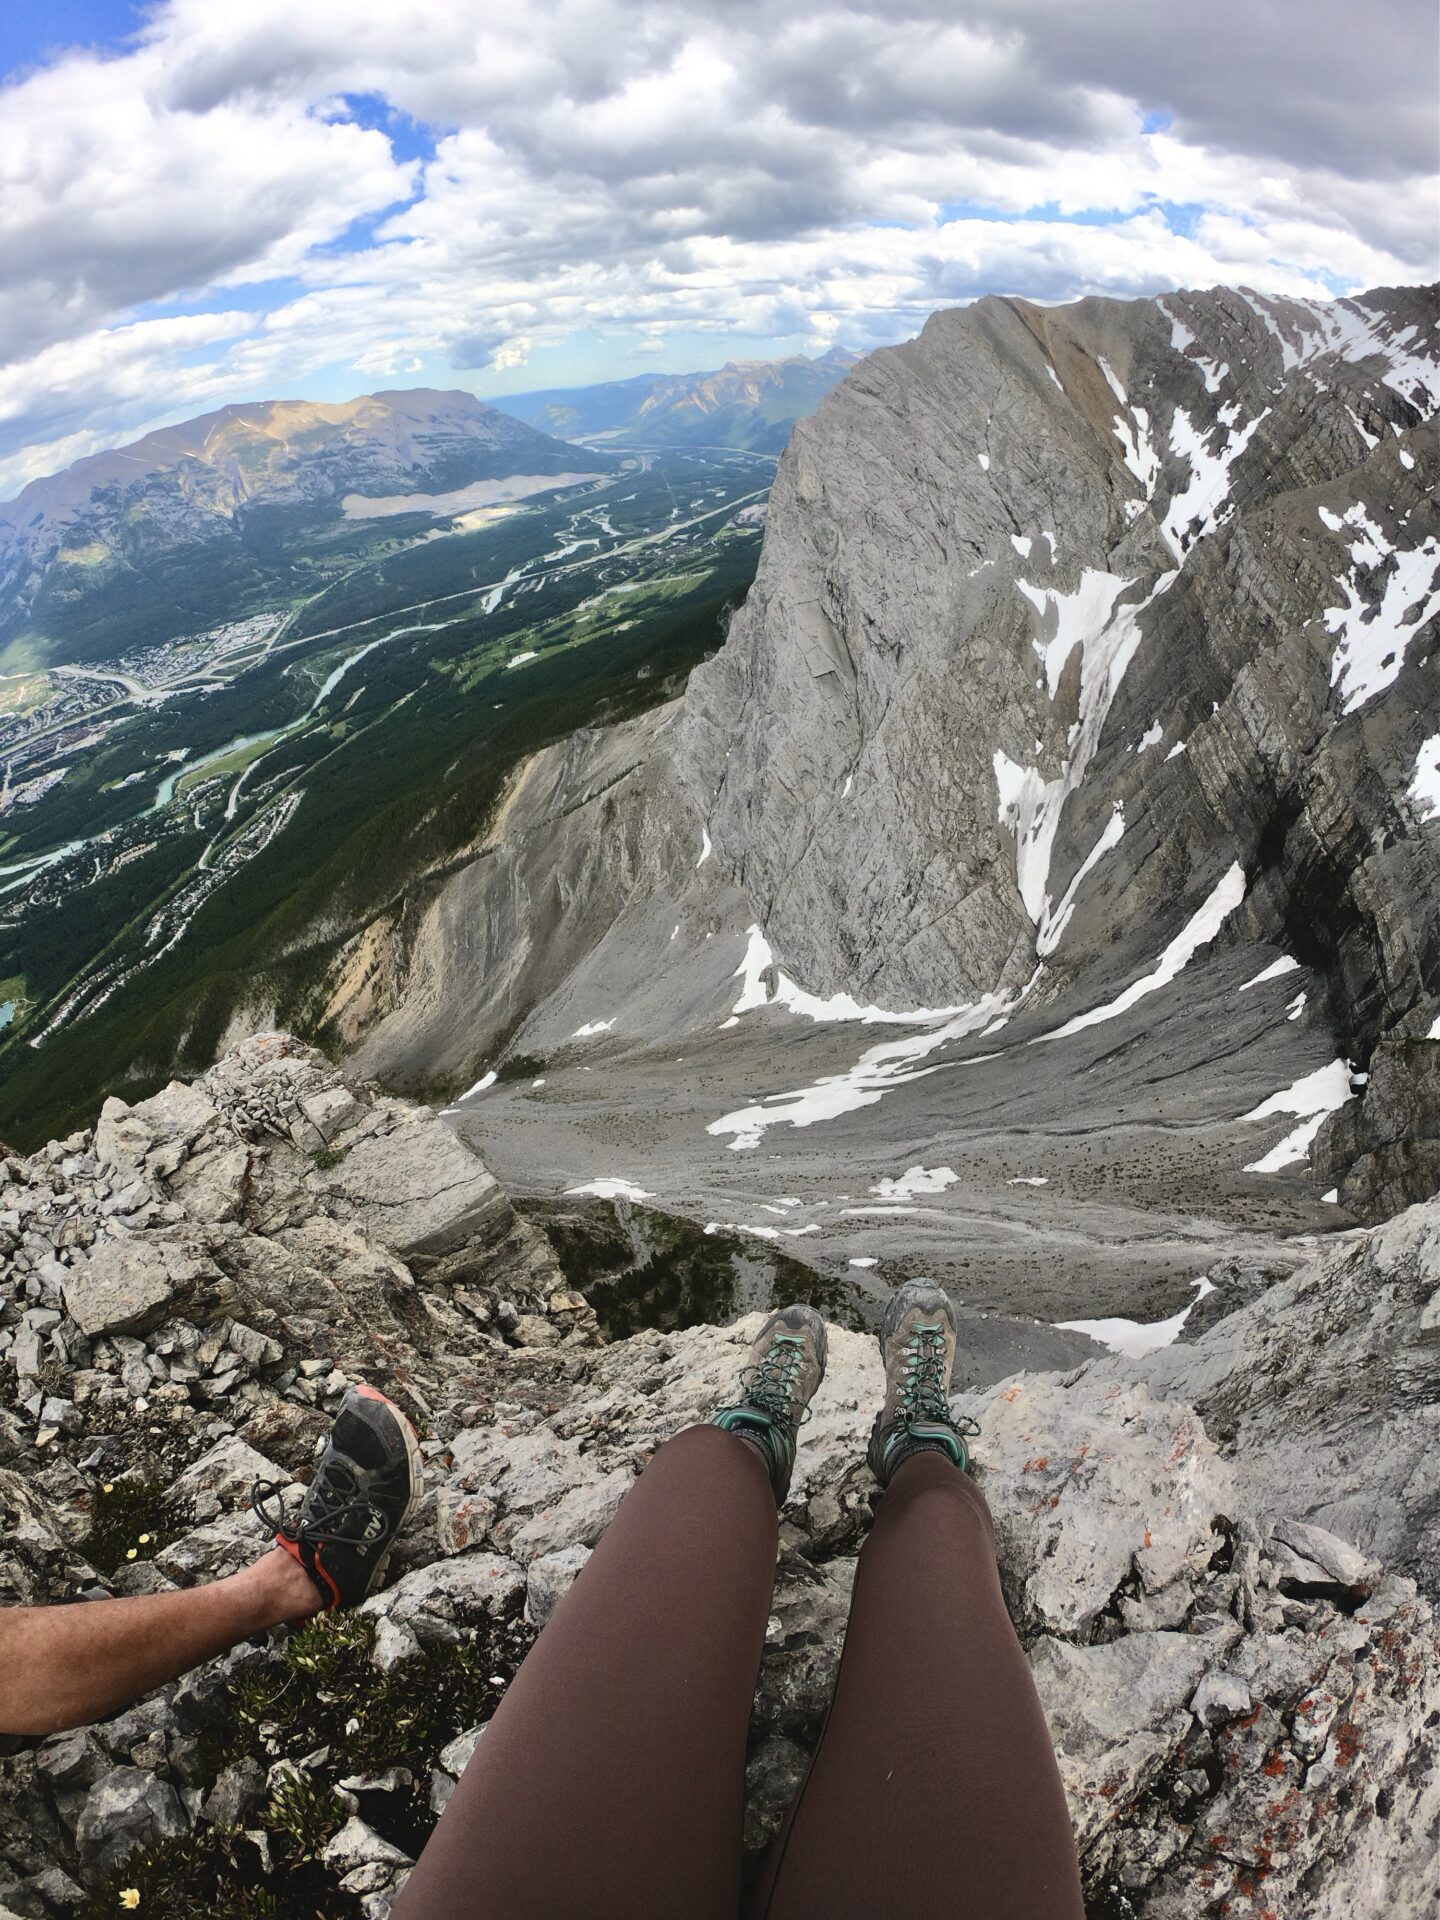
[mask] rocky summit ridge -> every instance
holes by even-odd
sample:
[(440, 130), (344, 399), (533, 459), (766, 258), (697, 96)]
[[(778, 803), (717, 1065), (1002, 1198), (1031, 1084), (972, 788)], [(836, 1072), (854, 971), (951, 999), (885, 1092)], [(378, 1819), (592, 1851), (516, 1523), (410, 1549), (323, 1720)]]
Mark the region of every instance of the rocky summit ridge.
[[(0, 1600), (24, 1602), (184, 1585), (239, 1566), (257, 1550), (246, 1502), (253, 1476), (303, 1480), (347, 1381), (370, 1377), (407, 1405), (420, 1427), (428, 1484), (385, 1589), (352, 1618), (252, 1644), (101, 1725), (29, 1743), (0, 1761), (0, 1915), (109, 1915), (132, 1889), (143, 1913), (250, 1915), (264, 1887), (298, 1913), (382, 1917), (517, 1663), (657, 1442), (723, 1401), (755, 1322), (693, 1326), (682, 1297), (658, 1326), (610, 1341), (543, 1234), (440, 1118), (337, 1071), (312, 1049), (276, 1034), (248, 1039), (192, 1085), (175, 1083), (135, 1106), (108, 1100), (95, 1128), (0, 1165)], [(1335, 1239), (1270, 1284), (1222, 1270), (1180, 1342), (1159, 1353), (998, 1380), (956, 1400), (981, 1423), (976, 1468), (997, 1520), (1001, 1573), (1055, 1736), (1093, 1915), (1178, 1920), (1431, 1914), (1440, 1846), (1440, 1646), (1434, 1626), (1440, 1349), (1440, 1201)], [(874, 1496), (862, 1449), (881, 1379), (873, 1338), (839, 1325), (787, 1508), (748, 1763), (745, 1844), (753, 1860), (794, 1793), (834, 1678), (850, 1585)]]

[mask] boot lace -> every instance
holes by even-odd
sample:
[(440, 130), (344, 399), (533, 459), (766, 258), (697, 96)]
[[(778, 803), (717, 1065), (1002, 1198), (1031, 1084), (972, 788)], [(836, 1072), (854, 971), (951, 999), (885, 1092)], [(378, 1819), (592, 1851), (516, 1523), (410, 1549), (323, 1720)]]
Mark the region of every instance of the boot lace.
[(916, 1421), (939, 1421), (963, 1436), (977, 1435), (981, 1429), (973, 1419), (953, 1416), (949, 1402), (949, 1370), (944, 1329), (939, 1324), (919, 1324), (903, 1349), (905, 1368), (900, 1387), (899, 1421), (907, 1425)]
[[(374, 1536), (389, 1524), (383, 1510), (361, 1496), (358, 1484), (343, 1466), (332, 1464), (307, 1492), (302, 1526), (306, 1539), (318, 1545), (348, 1545)], [(295, 1540), (301, 1531), (301, 1514), (291, 1520), (286, 1511), (281, 1484), (257, 1479), (252, 1488), (251, 1507), (263, 1529), (273, 1537), (282, 1535)]]
[(792, 1429), (811, 1418), (811, 1409), (807, 1405), (797, 1419), (793, 1406), (798, 1393), (798, 1377), (805, 1360), (805, 1345), (801, 1338), (790, 1335), (777, 1335), (760, 1364), (744, 1369), (740, 1377), (746, 1403), (760, 1411), (779, 1424)]

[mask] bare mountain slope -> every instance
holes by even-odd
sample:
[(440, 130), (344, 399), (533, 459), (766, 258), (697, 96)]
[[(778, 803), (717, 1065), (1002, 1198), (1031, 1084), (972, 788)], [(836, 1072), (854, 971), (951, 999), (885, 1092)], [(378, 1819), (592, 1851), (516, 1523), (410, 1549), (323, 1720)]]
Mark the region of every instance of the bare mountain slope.
[(1349, 1200), (1373, 1212), (1425, 1194), (1440, 1176), (1440, 1144), (1392, 1152), (1397, 1113), (1431, 1114), (1440, 971), (1440, 669), (1434, 657), (1440, 552), (1434, 412), (1440, 396), (1434, 289), (1394, 289), (1320, 307), (1228, 291), (1046, 310), (1006, 299), (935, 317), (915, 343), (871, 355), (793, 436), (778, 474), (759, 577), (720, 654), (695, 674), (678, 709), (612, 735), (572, 741), (527, 767), (491, 840), (414, 928), (373, 934), (362, 1007), (345, 981), (333, 1010), (368, 1064), (388, 1073), (470, 1075), (505, 1046), (546, 1050), (605, 1020), (603, 1046), (667, 1044), (778, 1000), (807, 1033), (817, 1012), (780, 981), (889, 1010), (936, 1009), (917, 1059), (934, 1051), (942, 1010), (973, 1031), (1022, 1013), (1054, 1032), (1097, 1005), (1145, 1035), (1170, 979), (1212, 945), (1264, 939), (1306, 970), (1293, 1020), (1315, 1035), (1307, 1070), (1404, 1043), (1382, 1116), (1359, 1111)]

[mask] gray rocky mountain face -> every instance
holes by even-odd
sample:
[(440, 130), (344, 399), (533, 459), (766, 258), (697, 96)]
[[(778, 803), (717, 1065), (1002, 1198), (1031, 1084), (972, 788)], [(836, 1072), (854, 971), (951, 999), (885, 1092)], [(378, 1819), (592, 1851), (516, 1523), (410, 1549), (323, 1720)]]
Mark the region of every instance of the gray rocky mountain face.
[[(250, 1039), (191, 1087), (176, 1083), (136, 1107), (109, 1100), (96, 1128), (0, 1167), (0, 1602), (39, 1601), (184, 1586), (245, 1563), (258, 1543), (246, 1505), (253, 1476), (302, 1480), (348, 1380), (378, 1379), (423, 1421), (426, 1495), (399, 1544), (392, 1583), (328, 1637), (272, 1635), (99, 1725), (20, 1746), (0, 1763), (0, 1911), (28, 1917), (115, 1911), (125, 1886), (153, 1913), (217, 1869), (302, 1891), (315, 1908), (382, 1917), (527, 1645), (573, 1581), (633, 1477), (663, 1439), (726, 1401), (757, 1320), (648, 1329), (609, 1343), (539, 1227), (519, 1217), (487, 1168), (431, 1113), (379, 1094), (283, 1035)], [(1170, 1920), (1429, 1915), (1440, 1848), (1440, 1641), (1434, 1627), (1435, 1414), (1440, 1395), (1440, 1201), (1266, 1271), (1221, 1265), (1182, 1342), (1150, 1356), (983, 1379), (954, 1403), (981, 1422), (975, 1469), (995, 1515), (1002, 1578), (1055, 1738), (1093, 1912)], [(747, 1765), (746, 1849), (756, 1859), (797, 1787), (835, 1679), (850, 1588), (877, 1492), (862, 1462), (882, 1378), (874, 1339), (838, 1325), (787, 1507)]]
[(1440, 363), (1435, 288), (1405, 288), (1319, 306), (1228, 291), (1045, 309), (1004, 299), (933, 317), (917, 341), (870, 355), (793, 435), (776, 479), (758, 579), (721, 652), (696, 672), (676, 709), (542, 753), (521, 772), (489, 841), (408, 926), (375, 928), (337, 988), (334, 1012), (366, 1066), (388, 1076), (465, 1075), (504, 1048), (553, 1048), (603, 1007), (614, 1045), (669, 1042), (715, 1027), (750, 926), (762, 929), (768, 959), (811, 994), (901, 1010), (1000, 1000), (1075, 1011), (1122, 992), (1213, 902), (1207, 939), (1269, 941), (1310, 969), (1308, 1011), (1360, 1069), (1374, 1059), (1373, 1090), (1320, 1140), (1317, 1163), (1358, 1216), (1373, 1220), (1440, 1185), (1434, 1029), (1440, 1009), (1440, 683), (1436, 676)]

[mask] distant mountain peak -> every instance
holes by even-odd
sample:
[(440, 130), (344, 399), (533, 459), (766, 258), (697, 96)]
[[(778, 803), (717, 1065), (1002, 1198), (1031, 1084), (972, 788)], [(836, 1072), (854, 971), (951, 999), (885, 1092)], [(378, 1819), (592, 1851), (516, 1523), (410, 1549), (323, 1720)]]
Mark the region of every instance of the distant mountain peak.
[(568, 389), (552, 389), (499, 398), (496, 406), (542, 431), (570, 439), (610, 438), (654, 445), (712, 444), (759, 452), (779, 452), (796, 420), (810, 413), (861, 356), (838, 346), (815, 358), (798, 354), (778, 359), (731, 359), (721, 368), (692, 373), (662, 373)]
[[(152, 600), (157, 637), (185, 629), (183, 611), (170, 603), (174, 584), (159, 563), (167, 556), (223, 546), (236, 558), (235, 585), (241, 600), (264, 569), (246, 547), (246, 527), (261, 513), (282, 509), (314, 522), (339, 521), (345, 496), (443, 495), (487, 479), (607, 469), (606, 457), (562, 444), (461, 389), (388, 389), (342, 401), (275, 399), (237, 403), (155, 430), (129, 445), (88, 455), (60, 473), (33, 481), (12, 501), (0, 504), (0, 641), (30, 630), (42, 648), (52, 639), (88, 631), (97, 609), (122, 577), (138, 621)], [(97, 657), (89, 640), (80, 644), (83, 657)]]

